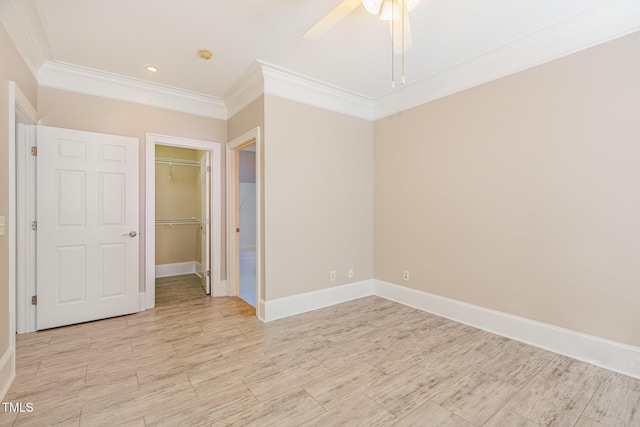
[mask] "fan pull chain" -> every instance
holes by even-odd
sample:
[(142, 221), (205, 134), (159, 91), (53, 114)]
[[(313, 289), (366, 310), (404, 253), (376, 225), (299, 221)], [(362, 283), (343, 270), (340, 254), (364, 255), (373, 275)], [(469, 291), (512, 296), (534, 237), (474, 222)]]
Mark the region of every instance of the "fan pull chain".
[(394, 56), (395, 27), (395, 9), (393, 6), (393, 0), (392, 0), (391, 9), (391, 88), (395, 90), (395, 70)]
[(406, 0), (401, 0), (402, 8), (401, 24), (402, 28), (402, 71), (401, 84), (404, 85), (405, 83), (405, 28), (404, 23), (405, 25), (406, 5)]

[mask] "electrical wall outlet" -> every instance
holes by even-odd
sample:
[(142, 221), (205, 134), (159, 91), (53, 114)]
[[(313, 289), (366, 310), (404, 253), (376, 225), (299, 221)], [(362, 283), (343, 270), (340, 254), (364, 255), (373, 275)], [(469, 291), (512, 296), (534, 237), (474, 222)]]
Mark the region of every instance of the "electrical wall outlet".
[(336, 281), (336, 271), (330, 271), (330, 281)]
[(350, 279), (354, 277), (354, 269), (352, 268), (351, 267), (348, 271), (348, 278), (350, 278)]
[(408, 282), (410, 279), (410, 274), (409, 270), (404, 270), (402, 276), (402, 280)]

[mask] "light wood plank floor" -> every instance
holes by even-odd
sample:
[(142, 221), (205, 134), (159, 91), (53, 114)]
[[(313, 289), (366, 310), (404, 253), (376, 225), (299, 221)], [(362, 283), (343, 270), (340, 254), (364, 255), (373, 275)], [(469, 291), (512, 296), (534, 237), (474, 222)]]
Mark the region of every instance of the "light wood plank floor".
[(640, 381), (378, 298), (369, 297), (267, 324), (256, 320), (253, 308), (237, 298), (211, 298), (204, 295), (197, 280), (188, 276), (157, 281), (157, 308), (137, 314), (41, 332), (17, 336), (17, 376), (4, 402), (32, 402), (34, 412), (18, 414), (0, 411), (0, 425), (33, 426), (129, 426), (176, 425), (377, 426), (640, 426)]

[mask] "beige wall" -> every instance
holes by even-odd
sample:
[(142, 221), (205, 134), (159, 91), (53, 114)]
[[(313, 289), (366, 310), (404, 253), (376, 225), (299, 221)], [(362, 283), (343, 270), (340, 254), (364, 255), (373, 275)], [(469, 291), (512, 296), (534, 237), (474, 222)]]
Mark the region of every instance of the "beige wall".
[[(43, 87), (39, 87), (38, 110), (44, 125), (89, 131), (137, 137), (140, 141), (140, 212), (141, 218), (140, 231), (145, 229), (145, 205), (145, 133), (152, 133), (224, 143), (226, 142), (226, 121), (192, 115), (159, 108)], [(222, 252), (223, 266), (222, 278), (226, 278), (226, 269), (224, 265), (226, 242), (222, 240), (216, 248)], [(140, 282), (142, 291), (144, 287), (144, 265), (141, 263)], [(140, 258), (144, 260), (144, 236), (142, 236)], [(223, 222), (223, 231), (227, 225)], [(222, 186), (226, 185), (223, 178)]]
[[(374, 124), (375, 194), (374, 277), (385, 281), (636, 346), (640, 344), (640, 140), (640, 33), (635, 34), (380, 120)], [(411, 271), (410, 283), (400, 280), (403, 268)]]
[[(164, 163), (156, 163), (156, 220), (164, 220), (184, 218), (201, 218), (201, 199), (200, 168), (192, 166), (171, 165)], [(197, 224), (166, 225), (162, 224), (156, 226), (156, 265), (170, 264), (195, 261), (200, 262), (200, 232)], [(156, 145), (156, 157), (199, 161), (204, 153), (198, 150)]]
[(265, 126), (264, 115), (265, 110), (264, 103), (264, 95), (262, 95), (242, 110), (227, 120), (227, 128), (228, 142), (259, 126), (264, 134), (264, 124)]
[[(371, 122), (265, 94), (265, 119), (264, 150), (266, 290), (267, 300), (323, 289), (372, 277), (372, 229), (373, 162), (372, 153), (373, 127)], [(337, 271), (337, 280), (330, 283), (328, 274), (332, 270)], [(347, 270), (354, 267), (355, 278), (347, 279)]]
[[(15, 81), (34, 108), (37, 104), (37, 85), (34, 78), (19, 55), (2, 25), (0, 25), (0, 158), (0, 215), (8, 219), (10, 210), (14, 210), (16, 206), (9, 206), (9, 176), (8, 172), (9, 134), (8, 85), (10, 81)], [(9, 290), (9, 253), (16, 250), (8, 245), (8, 221), (4, 236), (0, 236), (0, 359), (4, 356), (10, 345)], [(11, 366), (0, 367), (0, 391), (9, 380)]]

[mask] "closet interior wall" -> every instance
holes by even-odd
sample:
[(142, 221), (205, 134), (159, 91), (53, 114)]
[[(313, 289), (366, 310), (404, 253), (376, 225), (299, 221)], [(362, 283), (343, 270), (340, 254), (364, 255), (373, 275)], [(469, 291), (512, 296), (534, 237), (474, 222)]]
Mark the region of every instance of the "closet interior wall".
[(201, 171), (199, 164), (205, 154), (203, 151), (168, 146), (156, 145), (156, 277), (163, 277), (191, 273), (201, 273), (202, 269), (200, 264), (201, 256), (200, 226), (201, 216)]

